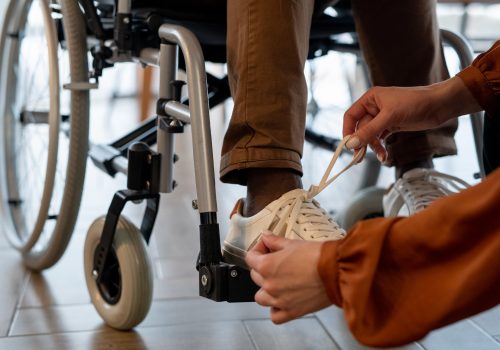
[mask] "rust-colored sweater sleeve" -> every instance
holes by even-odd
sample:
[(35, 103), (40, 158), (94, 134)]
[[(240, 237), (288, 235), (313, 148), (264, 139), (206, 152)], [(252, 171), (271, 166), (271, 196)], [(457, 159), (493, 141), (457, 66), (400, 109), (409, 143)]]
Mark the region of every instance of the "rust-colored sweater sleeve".
[(360, 222), (349, 232), (345, 240), (323, 243), (318, 269), (332, 303), (343, 308), (348, 325), (354, 336), (362, 343), (373, 346), (396, 346), (420, 339), (430, 331), (500, 304), (500, 169), (493, 173), (481, 183), (458, 194), (438, 200), (427, 209), (411, 217), (383, 218)]
[(491, 116), (495, 117), (500, 116), (500, 39), (493, 46), (490, 50), (479, 55), (469, 67), (457, 74), (464, 82), (481, 107)]

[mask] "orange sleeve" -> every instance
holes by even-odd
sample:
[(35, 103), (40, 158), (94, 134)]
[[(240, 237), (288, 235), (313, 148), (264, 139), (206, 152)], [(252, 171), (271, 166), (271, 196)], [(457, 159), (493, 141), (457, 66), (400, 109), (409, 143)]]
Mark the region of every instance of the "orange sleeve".
[(427, 209), (411, 217), (383, 218), (360, 222), (350, 231), (346, 239), (323, 244), (318, 270), (332, 302), (343, 308), (351, 332), (362, 343), (373, 346), (393, 346), (405, 344), (423, 337), (430, 331), (485, 310), (500, 303), (500, 168), (481, 183), (458, 194), (436, 201)]
[(500, 116), (500, 40), (495, 43), (491, 49), (478, 56), (470, 66), (457, 74), (463, 81), (479, 104), (490, 116)]

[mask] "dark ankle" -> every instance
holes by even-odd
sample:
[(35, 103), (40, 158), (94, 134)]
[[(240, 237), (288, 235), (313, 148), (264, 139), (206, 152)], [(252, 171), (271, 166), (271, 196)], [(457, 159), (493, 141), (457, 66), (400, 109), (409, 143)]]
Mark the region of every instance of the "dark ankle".
[(267, 205), (278, 198), (285, 193), (298, 188), (302, 188), (301, 176), (296, 172), (290, 169), (270, 168), (256, 168), (247, 170), (247, 194), (243, 209), (243, 216), (247, 217), (252, 216), (259, 212)]
[(397, 179), (401, 178), (404, 173), (410, 170), (417, 168), (425, 168), (430, 169), (434, 168), (434, 165), (432, 159), (428, 159), (424, 160), (418, 161), (402, 164), (404, 165), (399, 165), (395, 167), (396, 175), (396, 179)]

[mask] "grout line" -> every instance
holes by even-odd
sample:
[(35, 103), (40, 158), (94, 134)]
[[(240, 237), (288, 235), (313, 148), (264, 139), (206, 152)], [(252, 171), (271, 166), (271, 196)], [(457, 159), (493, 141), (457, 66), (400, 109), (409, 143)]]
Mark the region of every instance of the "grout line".
[(86, 303), (79, 303), (59, 304), (38, 305), (33, 305), (21, 306), (17, 309), (22, 310), (26, 310), (47, 309), (51, 309), (58, 308), (71, 307), (80, 306), (93, 305), (90, 301)]
[[(59, 331), (48, 333), (43, 332), (39, 333), (18, 334), (6, 337), (7, 336), (0, 336), (0, 340), (10, 338), (25, 338), (37, 336), (52, 336), (57, 335), (82, 334), (89, 333), (93, 334), (100, 333), (110, 333), (126, 334), (131, 331), (127, 331), (117, 330), (112, 328), (106, 325), (103, 321), (101, 326), (97, 328), (77, 330)], [(174, 327), (192, 325), (197, 326), (206, 324), (203, 322), (181, 322), (179, 323), (166, 324), (164, 325), (158, 324), (154, 325), (144, 326), (139, 325), (133, 328), (132, 331), (137, 330), (140, 336), (139, 330), (147, 330)], [(227, 320), (217, 321), (214, 323), (236, 323), (243, 320), (238, 320)], [(251, 339), (252, 345), (254, 341)]]
[[(93, 305), (90, 299), (88, 302), (82, 303), (55, 304), (43, 305), (30, 305), (19, 307), (18, 308), (23, 310), (36, 309), (60, 308), (68, 307), (81, 306)], [(164, 298), (153, 298), (153, 304), (155, 301), (166, 302), (186, 301), (193, 300), (208, 300), (199, 296), (194, 297), (192, 296), (185, 296), (187, 297)]]
[(248, 327), (246, 321), (248, 320), (240, 320), (245, 331), (250, 340), (251, 343), (256, 350), (260, 350), (259, 346), (257, 344), (252, 336), (252, 335)]
[(426, 349), (423, 345), (418, 342), (414, 342), (415, 345), (419, 348), (423, 350), (427, 350)]
[(20, 305), (23, 299), (28, 288), (29, 283), (31, 279), (31, 274), (33, 273), (25, 269), (25, 274), (23, 284), (22, 282), (21, 292), (18, 297), (16, 303), (15, 309), (10, 321), (9, 326), (6, 333), (6, 336), (9, 337), (12, 331), (15, 322), (19, 313), (20, 307)]
[(315, 312), (313, 315), (313, 316), (317, 321), (328, 336), (337, 347), (340, 350), (343, 348), (335, 340), (333, 336), (328, 330), (324, 323), (323, 323), (319, 317), (318, 318)]
[(494, 336), (490, 334), (482, 327), (473, 320), (469, 318), (467, 320), (472, 326), (478, 330), (488, 338), (494, 342), (498, 344), (499, 342)]

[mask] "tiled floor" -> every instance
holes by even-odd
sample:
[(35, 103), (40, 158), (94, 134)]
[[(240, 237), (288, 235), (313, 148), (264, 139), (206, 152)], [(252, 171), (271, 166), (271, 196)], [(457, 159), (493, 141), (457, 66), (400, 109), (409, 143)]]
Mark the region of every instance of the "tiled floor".
[[(333, 307), (282, 326), (275, 326), (270, 322), (267, 310), (251, 303), (243, 304), (217, 303), (197, 297), (197, 276), (194, 265), (198, 245), (196, 212), (191, 209), (191, 200), (195, 197), (189, 153), (182, 151), (189, 146), (190, 133), (176, 141), (181, 158), (176, 169), (177, 179), (183, 179), (175, 193), (162, 198), (160, 214), (154, 232), (150, 253), (154, 261), (155, 281), (153, 305), (145, 321), (132, 332), (119, 332), (106, 327), (90, 303), (83, 276), (82, 250), (86, 229), (95, 218), (104, 213), (114, 190), (124, 186), (124, 176), (113, 180), (89, 165), (83, 204), (76, 231), (66, 254), (56, 266), (39, 275), (23, 270), (19, 255), (0, 238), (0, 272), (3, 278), (0, 288), (0, 349), (188, 349), (192, 348), (223, 349), (368, 349), (355, 341), (348, 331), (340, 311)], [(500, 344), (494, 337), (500, 337), (500, 307), (484, 314), (435, 332), (418, 343), (408, 345), (403, 349), (500, 349)], [(226, 218), (235, 199), (242, 194), (242, 188), (218, 185), (221, 229), (225, 232)], [(329, 157), (329, 153), (307, 147), (306, 159), (316, 159), (305, 162), (311, 173)], [(341, 198), (340, 192), (346, 192), (347, 184), (340, 182), (325, 196), (327, 208), (335, 209), (337, 202), (331, 198)], [(119, 102), (114, 118), (133, 107), (133, 101)], [(219, 135), (224, 125), (221, 116), (213, 118), (214, 135)], [(128, 216), (137, 220), (142, 212), (133, 206), (127, 209)], [(100, 121), (94, 119), (94, 128), (100, 128)], [(214, 149), (220, 146), (216, 141)]]
[[(104, 324), (90, 303), (83, 275), (83, 244), (87, 228), (96, 217), (105, 213), (113, 192), (125, 186), (125, 178), (121, 176), (111, 179), (97, 170), (89, 163), (82, 207), (74, 236), (65, 255), (56, 266), (40, 274), (30, 273), (23, 268), (20, 256), (0, 235), (0, 350), (133, 349), (298, 349), (371, 349), (361, 345), (350, 335), (340, 310), (333, 307), (281, 326), (275, 326), (270, 322), (267, 310), (252, 303), (239, 304), (217, 303), (197, 297), (197, 274), (194, 266), (198, 248), (197, 213), (191, 209), (191, 200), (195, 198), (189, 131), (177, 140), (177, 152), (182, 156), (175, 171), (180, 185), (173, 194), (162, 197), (161, 208), (149, 250), (153, 260), (155, 279), (153, 304), (147, 318), (134, 331), (126, 332), (115, 331)], [(399, 349), (472, 350), (500, 350), (500, 306), (485, 313), (434, 332), (424, 339)], [(110, 139), (134, 123), (136, 106), (133, 100), (120, 101), (111, 109), (107, 99), (94, 95), (95, 107), (92, 120), (92, 138), (97, 139)], [(469, 131), (465, 125), (457, 137), (463, 155), (438, 162), (439, 168), (471, 179), (470, 169), (461, 165), (474, 163), (473, 154), (468, 152), (470, 141)], [(342, 178), (319, 198), (329, 210), (338, 211), (354, 192), (353, 179), (363, 170), (359, 166), (349, 179)], [(220, 230), (226, 233), (228, 215), (236, 198), (243, 194), (243, 188), (217, 183)], [(324, 162), (330, 158), (330, 153), (306, 146), (304, 161), (306, 184), (316, 182), (322, 174)], [(215, 112), (212, 122), (215, 155), (219, 153), (221, 135), (226, 124), (220, 110)], [(140, 219), (141, 208), (132, 206), (126, 208), (126, 214), (136, 222)], [(391, 171), (383, 170), (381, 184), (392, 182)], [(107, 76), (103, 84), (113, 85), (113, 72)], [(1, 6), (7, 0), (0, 0)]]

